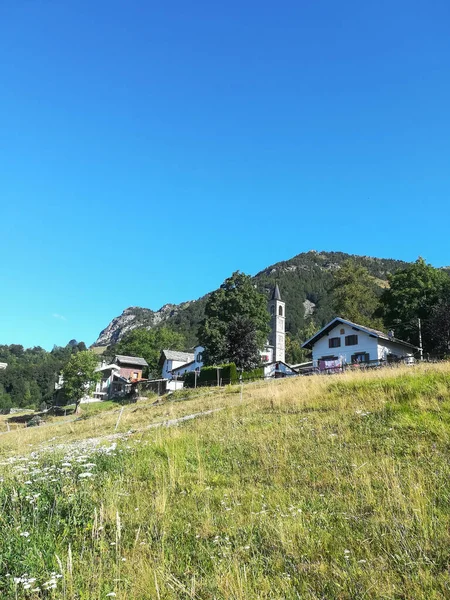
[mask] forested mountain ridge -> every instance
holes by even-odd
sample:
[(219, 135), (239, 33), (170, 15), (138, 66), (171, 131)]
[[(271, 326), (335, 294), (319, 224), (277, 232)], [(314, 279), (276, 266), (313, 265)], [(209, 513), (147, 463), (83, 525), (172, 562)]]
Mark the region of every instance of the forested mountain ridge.
[(39, 346), (26, 349), (21, 344), (0, 345), (0, 361), (8, 364), (7, 368), (0, 370), (0, 411), (8, 412), (11, 407), (38, 407), (42, 405), (52, 404), (55, 390), (55, 383), (62, 368), (73, 354), (87, 349), (84, 343), (72, 340), (64, 347), (55, 346), (52, 351), (48, 352)]
[[(344, 261), (350, 258), (356, 263), (366, 268), (374, 279), (374, 286), (380, 290), (387, 285), (387, 274), (395, 272), (407, 264), (403, 261), (354, 255), (338, 252), (318, 252), (313, 250), (267, 267), (255, 275), (254, 280), (259, 290), (268, 295), (277, 281), (283, 298), (286, 303), (286, 331), (295, 336), (300, 335), (308, 320), (312, 318), (319, 328), (334, 316), (331, 304), (330, 291), (335, 273)], [(137, 307), (126, 308), (120, 316), (115, 318), (100, 334), (93, 346), (106, 346), (117, 343), (128, 331), (140, 327), (151, 328), (165, 325), (185, 335), (188, 346), (193, 346), (197, 341), (197, 332), (199, 324), (203, 318), (205, 306), (208, 296), (177, 305), (167, 304), (158, 311)]]

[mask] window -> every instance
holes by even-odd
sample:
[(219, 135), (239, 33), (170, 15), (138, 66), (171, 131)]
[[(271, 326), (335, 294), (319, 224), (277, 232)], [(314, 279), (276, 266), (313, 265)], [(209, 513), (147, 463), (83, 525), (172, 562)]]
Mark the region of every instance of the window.
[(345, 329), (341, 328), (343, 329), (340, 329), (340, 334), (343, 335), (345, 334)]
[(333, 348), (340, 347), (341, 345), (341, 341), (339, 337), (329, 338), (329, 348)]
[(279, 316), (283, 316), (283, 310), (281, 305), (279, 308)]
[(356, 335), (349, 335), (345, 337), (345, 345), (348, 346), (357, 345), (358, 343), (358, 336)]
[(274, 315), (275, 313), (275, 309), (273, 305), (271, 307), (271, 315)]
[(354, 363), (368, 363), (369, 361), (369, 353), (363, 352), (359, 352), (361, 353), (355, 353), (351, 358), (351, 362)]
[(197, 355), (196, 362), (202, 362), (202, 353), (198, 353)]

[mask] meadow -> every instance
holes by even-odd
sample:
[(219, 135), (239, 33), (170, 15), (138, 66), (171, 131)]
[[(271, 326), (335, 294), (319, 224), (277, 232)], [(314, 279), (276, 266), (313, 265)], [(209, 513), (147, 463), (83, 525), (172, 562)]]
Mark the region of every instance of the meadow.
[[(449, 451), (450, 413), (450, 365), (441, 364), (329, 376), (316, 376), (244, 385), (242, 396), (240, 386), (180, 393), (155, 405), (151, 400), (122, 408), (109, 404), (102, 407), (84, 406), (81, 418), (59, 417), (43, 426), (7, 431), (5, 417), (0, 418), (0, 598), (35, 600), (45, 598), (89, 600), (198, 599), (438, 599), (450, 597), (449, 553), (450, 543), (450, 474)], [(196, 419), (176, 421), (195, 413)]]

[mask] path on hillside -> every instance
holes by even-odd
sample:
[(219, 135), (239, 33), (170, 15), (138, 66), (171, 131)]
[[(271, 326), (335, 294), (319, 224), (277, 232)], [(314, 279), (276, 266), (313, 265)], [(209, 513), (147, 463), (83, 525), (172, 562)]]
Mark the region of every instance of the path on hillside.
[(53, 451), (64, 450), (68, 448), (74, 448), (78, 446), (86, 447), (88, 446), (93, 447), (98, 446), (102, 443), (107, 442), (112, 442), (116, 440), (125, 440), (136, 433), (142, 432), (151, 429), (163, 427), (171, 427), (176, 426), (184, 422), (215, 413), (224, 410), (225, 406), (191, 414), (176, 418), (149, 424), (139, 428), (131, 429), (125, 433), (114, 433), (92, 438), (88, 438), (60, 444), (47, 445), (57, 439), (57, 437), (42, 443), (41, 449), (52, 449)]

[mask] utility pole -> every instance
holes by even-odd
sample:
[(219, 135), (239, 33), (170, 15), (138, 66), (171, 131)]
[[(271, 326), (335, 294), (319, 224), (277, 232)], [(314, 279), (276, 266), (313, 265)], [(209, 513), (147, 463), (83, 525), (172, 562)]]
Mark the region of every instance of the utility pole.
[(418, 321), (419, 339), (419, 346), (420, 356), (420, 360), (423, 361), (423, 354), (422, 335), (421, 323), (421, 319), (419, 316)]
[(195, 384), (194, 386), (196, 389), (197, 385), (197, 378), (198, 372), (197, 374), (197, 369), (195, 369), (194, 372)]
[(220, 373), (221, 367), (217, 367), (217, 387), (221, 386), (220, 385)]

